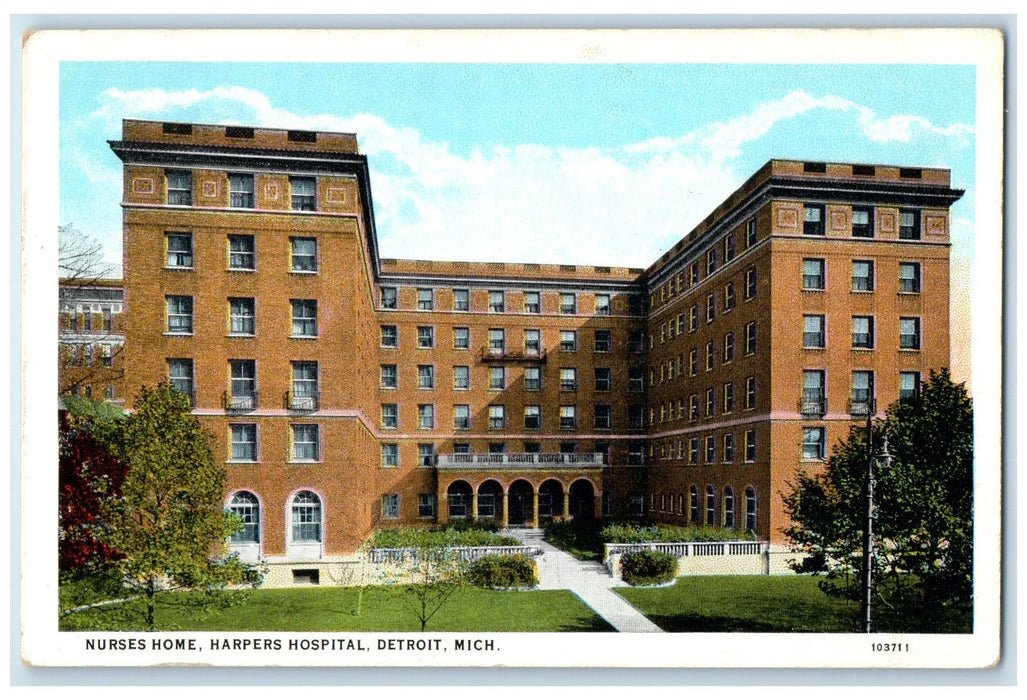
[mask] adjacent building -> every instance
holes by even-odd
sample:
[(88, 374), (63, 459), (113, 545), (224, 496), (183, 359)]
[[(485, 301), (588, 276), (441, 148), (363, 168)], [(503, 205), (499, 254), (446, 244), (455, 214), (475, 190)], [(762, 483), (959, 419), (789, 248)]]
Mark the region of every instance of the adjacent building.
[(121, 139), (109, 143), (124, 165), (125, 387), (169, 381), (192, 398), (195, 413), (213, 433), (230, 478), (225, 504), (247, 523), (231, 544), (244, 558), (264, 560), (276, 582), (333, 580), (333, 564), (352, 554), (375, 528), (473, 518), (531, 526), (552, 518), (637, 517), (751, 530), (783, 551), (781, 491), (797, 469), (821, 466), (832, 443), (903, 395), (914, 393), (927, 370), (948, 365), (948, 208), (959, 196), (944, 169), (770, 161), (691, 233), (646, 270), (613, 267), (392, 260), (379, 257), (367, 163), (353, 134), (125, 120)]
[(124, 395), (122, 383), (124, 373), (122, 353), (125, 339), (121, 321), (124, 302), (124, 294), (120, 280), (84, 277), (77, 279), (61, 279), (59, 286), (58, 349), (59, 354), (58, 377), (58, 391), (61, 396), (78, 396), (121, 403)]

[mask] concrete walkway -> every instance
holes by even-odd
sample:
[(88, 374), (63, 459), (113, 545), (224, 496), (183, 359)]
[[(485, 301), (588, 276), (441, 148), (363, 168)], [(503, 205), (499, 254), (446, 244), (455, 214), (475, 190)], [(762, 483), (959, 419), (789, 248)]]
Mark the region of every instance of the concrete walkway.
[(527, 545), (539, 547), (543, 553), (537, 559), (540, 581), (538, 588), (545, 590), (569, 589), (619, 632), (661, 632), (663, 631), (625, 600), (610, 589), (619, 582), (614, 580), (602, 563), (591, 561), (582, 561), (542, 540), (542, 530), (532, 529), (512, 529), (501, 533), (520, 539)]

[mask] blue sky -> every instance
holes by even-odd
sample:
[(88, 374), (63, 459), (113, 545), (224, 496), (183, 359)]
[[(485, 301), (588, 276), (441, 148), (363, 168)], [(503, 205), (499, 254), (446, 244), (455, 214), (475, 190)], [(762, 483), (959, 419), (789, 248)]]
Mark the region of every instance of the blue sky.
[(449, 64), (62, 62), (60, 73), (60, 220), (103, 243), (109, 262), (120, 264), (120, 165), (105, 141), (119, 138), (121, 118), (161, 119), (355, 132), (369, 160), (379, 239), (385, 257), (516, 261), (646, 266), (677, 241), (770, 157), (951, 167), (955, 186), (968, 188), (966, 197), (953, 208), (954, 256), (970, 259), (973, 230), (975, 75), (973, 66), (921, 65), (566, 64)]

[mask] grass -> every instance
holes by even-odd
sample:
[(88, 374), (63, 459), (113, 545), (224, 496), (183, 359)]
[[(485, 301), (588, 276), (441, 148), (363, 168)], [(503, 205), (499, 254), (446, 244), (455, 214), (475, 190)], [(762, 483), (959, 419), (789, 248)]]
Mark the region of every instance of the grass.
[[(238, 593), (236, 603), (229, 608), (214, 610), (198, 618), (196, 611), (187, 605), (189, 594), (174, 593), (166, 595), (156, 612), (157, 627), (163, 630), (228, 631), (420, 631), (420, 621), (410, 610), (413, 598), (400, 587), (380, 586), (365, 588), (360, 613), (356, 615), (359, 588), (341, 588), (265, 589)], [(610, 626), (569, 591), (500, 592), (467, 587), (459, 589), (427, 626), (428, 631), (493, 632), (571, 632), (612, 631)], [(141, 617), (132, 613), (142, 608), (140, 600), (99, 609), (70, 614), (61, 620), (61, 630), (141, 629)]]
[[(818, 588), (818, 577), (803, 575), (782, 576), (706, 576), (679, 578), (673, 587), (646, 589), (617, 588), (617, 592), (664, 630), (670, 632), (857, 632), (861, 630), (859, 603), (828, 596)], [(971, 631), (969, 611), (952, 611), (918, 618), (925, 621), (917, 623), (906, 610), (896, 610), (880, 605), (875, 610), (875, 630), (883, 632), (895, 631), (949, 633)]]

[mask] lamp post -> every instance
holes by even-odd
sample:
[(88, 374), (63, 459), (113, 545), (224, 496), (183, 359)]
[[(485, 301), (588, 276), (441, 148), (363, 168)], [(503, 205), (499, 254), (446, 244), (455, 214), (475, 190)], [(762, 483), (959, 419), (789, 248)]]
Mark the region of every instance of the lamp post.
[(864, 633), (872, 633), (873, 561), (874, 557), (873, 540), (874, 506), (874, 490), (876, 478), (876, 468), (878, 459), (884, 460), (885, 464), (890, 464), (892, 459), (888, 448), (887, 435), (884, 436), (884, 440), (880, 454), (875, 454), (873, 443), (872, 411), (868, 410), (867, 428), (868, 440), (868, 455), (866, 493), (866, 509), (863, 548), (864, 560), (864, 590), (863, 607)]

